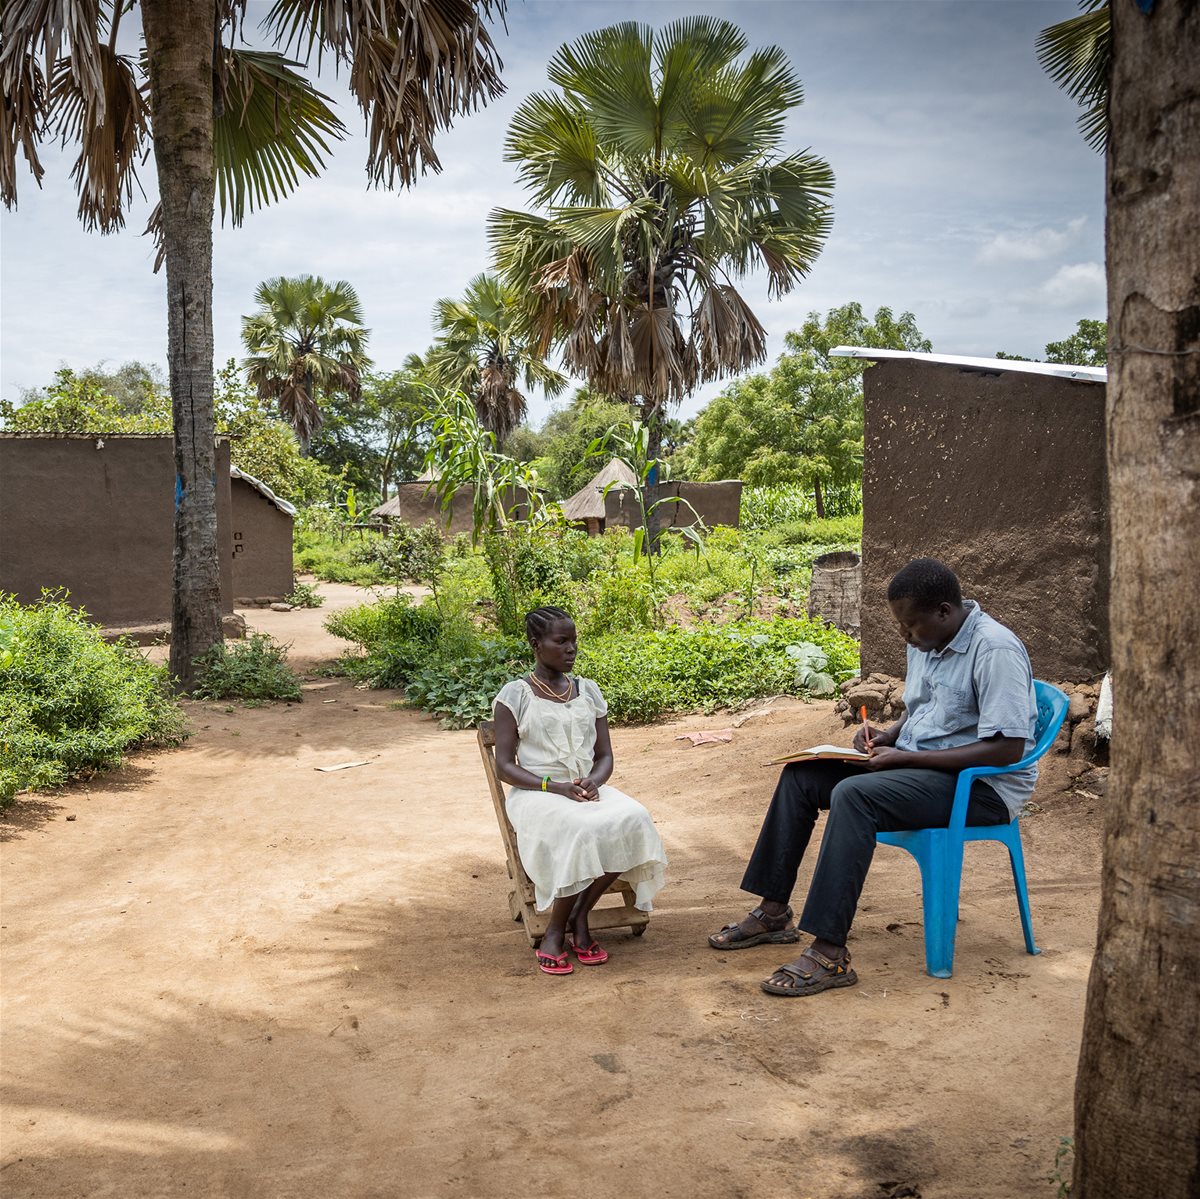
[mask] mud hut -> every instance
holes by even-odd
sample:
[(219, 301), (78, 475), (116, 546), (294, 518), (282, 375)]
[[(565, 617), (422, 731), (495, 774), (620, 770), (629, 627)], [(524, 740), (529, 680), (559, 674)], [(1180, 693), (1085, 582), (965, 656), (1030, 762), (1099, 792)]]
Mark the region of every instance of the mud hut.
[(1097, 678), (1109, 667), (1109, 520), (1105, 420), (1105, 369), (842, 346), (831, 354), (874, 361), (864, 376), (865, 409), (862, 623), (862, 671), (903, 675), (906, 654), (888, 613), (885, 594), (889, 578), (908, 561), (921, 555), (941, 558), (958, 573), (965, 592), (1026, 642), (1037, 677), (1076, 683)]

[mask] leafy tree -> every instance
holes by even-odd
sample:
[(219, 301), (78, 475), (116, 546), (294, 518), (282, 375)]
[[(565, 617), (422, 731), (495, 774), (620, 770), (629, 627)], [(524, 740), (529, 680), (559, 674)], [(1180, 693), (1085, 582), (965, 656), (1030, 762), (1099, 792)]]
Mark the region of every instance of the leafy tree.
[(0, 196), (10, 208), (17, 202), (17, 149), (40, 182), (39, 141), (49, 135), (82, 146), (74, 170), (84, 225), (109, 233), (121, 228), (137, 182), (137, 166), (153, 148), (160, 202), (151, 219), (167, 269), (168, 358), (179, 497), (176, 503), (171, 672), (185, 691), (193, 682), (193, 659), (222, 641), (214, 471), (212, 225), (216, 201), (236, 225), (246, 212), (288, 195), (303, 177), (320, 174), (329, 139), (344, 136), (344, 125), (283, 51), (331, 59), (348, 69), (349, 85), (367, 121), (369, 179), (378, 186), (411, 185), (420, 170), (441, 168), (432, 141), (456, 116), (499, 94), (498, 59), (480, 14), (503, 13), (506, 0), (382, 0), (354, 4), (277, 0), (264, 17), (263, 28), (279, 50), (250, 50), (227, 45), (243, 32), (247, 0), (139, 0), (145, 52), (135, 57), (117, 54), (119, 21), (133, 5), (125, 0), (89, 0), (88, 4), (13, 0), (0, 8), (0, 80), (5, 98), (0, 146)]
[(743, 57), (748, 41), (734, 24), (703, 15), (674, 21), (658, 32), (629, 22), (592, 32), (559, 49), (547, 68), (554, 91), (531, 95), (520, 105), (510, 125), (505, 149), (538, 212), (494, 210), (489, 231), (499, 270), (507, 283), (527, 298), (541, 347), (560, 346), (566, 367), (602, 392), (639, 403), (650, 432), (649, 456), (659, 458), (663, 410), (702, 382), (743, 371), (765, 357), (766, 331), (731, 281), (765, 266), (774, 297), (790, 291), (812, 267), (830, 227), (833, 174), (825, 162), (809, 152), (783, 153), (787, 113), (802, 102), (802, 87), (782, 50), (774, 46)]
[(301, 276), (293, 278), (277, 277), (261, 283), (255, 295), (260, 310), (243, 319), (242, 339), (250, 355), (243, 362), (249, 382), (257, 387), (260, 398), (274, 400), (306, 450), (322, 421), (321, 402), (336, 394), (343, 394), (354, 404), (361, 397), (361, 375), (371, 363), (365, 349), (370, 332), (363, 326), (361, 309), (353, 286), (342, 280), (330, 285), (318, 276)]
[(566, 385), (566, 378), (546, 364), (543, 353), (530, 346), (520, 295), (495, 276), (484, 273), (472, 278), (462, 299), (441, 298), (435, 305), (433, 313), (435, 343), (423, 361), (423, 369), (433, 384), (467, 393), (472, 398), (481, 424), (503, 442), (524, 419), (527, 399), (517, 386), (518, 382), (527, 390), (539, 384), (550, 397), (559, 394)]
[(576, 392), (570, 403), (550, 414), (541, 429), (539, 452), (535, 461), (540, 481), (554, 498), (564, 499), (570, 496), (611, 459), (613, 453), (605, 447), (597, 448), (594, 443), (615, 426), (629, 423), (629, 406), (581, 387)]
[(1107, 362), (1107, 325), (1104, 320), (1082, 319), (1077, 324), (1076, 330), (1061, 341), (1047, 343), (1045, 350), (1047, 362), (1088, 366), (1104, 366)]
[(848, 303), (825, 314), (811, 313), (802, 328), (785, 335), (785, 351), (769, 375), (756, 375), (734, 382), (699, 414), (688, 459), (694, 474), (701, 479), (741, 478), (753, 486), (801, 484), (812, 488), (818, 517), (825, 517), (823, 488), (851, 485), (861, 480), (863, 445), (862, 375), (869, 363), (863, 359), (831, 357), (831, 349), (842, 344), (928, 352), (932, 345), (920, 332), (912, 313), (905, 312), (897, 319), (890, 308), (880, 307), (869, 321), (859, 303)]
[[(114, 370), (106, 370), (104, 361), (93, 367), (70, 373), (79, 383), (93, 386), (100, 392), (114, 400), (127, 412), (138, 412), (150, 399), (169, 395), (168, 386), (160, 368), (154, 364), (131, 360)], [(28, 388), (21, 391), (19, 406), (47, 397), (46, 389)]]
[(428, 441), (427, 413), (430, 401), (416, 372), (406, 369), (389, 372), (370, 372), (363, 376), (361, 396), (356, 402), (344, 394), (333, 394), (325, 404), (324, 420), (310, 447), (311, 456), (335, 472), (341, 472), (347, 482), (360, 491), (386, 499), (391, 486), (398, 481), (415, 477), (421, 472)]
[(1075, 331), (1060, 341), (1046, 343), (1044, 359), (1029, 359), (999, 350), (995, 356), (1000, 359), (1022, 361), (1042, 361), (1053, 363), (1087, 366), (1105, 366), (1107, 361), (1107, 325), (1105, 321), (1085, 318), (1078, 321)]
[[(294, 433), (271, 406), (246, 387), (232, 359), (218, 375), (214, 387), (216, 432), (230, 438), (232, 464), (270, 486), (280, 497), (302, 506), (329, 500), (344, 487), (341, 475), (302, 455)], [(171, 400), (160, 391), (146, 390), (139, 409), (130, 412), (127, 404), (103, 389), (94, 371), (78, 374), (65, 367), (56, 372), (54, 384), (35, 393), (37, 397), (17, 407), (8, 402), (0, 402), (0, 422), (8, 431), (110, 434), (171, 434)]]

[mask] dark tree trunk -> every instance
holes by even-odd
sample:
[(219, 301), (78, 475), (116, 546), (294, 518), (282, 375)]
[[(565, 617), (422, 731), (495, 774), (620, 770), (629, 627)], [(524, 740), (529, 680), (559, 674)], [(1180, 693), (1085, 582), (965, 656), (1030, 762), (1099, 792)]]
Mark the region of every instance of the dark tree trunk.
[(168, 355), (177, 471), (170, 668), (182, 691), (193, 685), (195, 658), (222, 640), (220, 578), (217, 529), (213, 395), (212, 230), (214, 199), (213, 116), (213, 62), (214, 0), (142, 0), (142, 16), (148, 59), (155, 159), (159, 182), (167, 279)]
[(1073, 1193), (1079, 1199), (1190, 1199), (1200, 1193), (1200, 744), (1195, 728), (1200, 699), (1200, 238), (1196, 232), (1200, 203), (1200, 7), (1195, 0), (1159, 0), (1153, 6), (1114, 0), (1107, 182), (1108, 299), (1110, 331), (1108, 409), (1113, 585), (1110, 611), (1113, 649), (1114, 732), (1097, 949), (1090, 977), (1076, 1096), (1076, 1150)]
[(822, 521), (825, 517), (825, 510), (824, 501), (820, 479), (815, 477), (814, 482), (814, 497), (816, 518)]
[(643, 500), (646, 512), (646, 552), (659, 553), (665, 505), (661, 508), (656, 507), (661, 496), (661, 455), (664, 421), (663, 405), (652, 400), (645, 400), (642, 405), (642, 419), (647, 428), (647, 461), (655, 463), (648, 475), (643, 490)]

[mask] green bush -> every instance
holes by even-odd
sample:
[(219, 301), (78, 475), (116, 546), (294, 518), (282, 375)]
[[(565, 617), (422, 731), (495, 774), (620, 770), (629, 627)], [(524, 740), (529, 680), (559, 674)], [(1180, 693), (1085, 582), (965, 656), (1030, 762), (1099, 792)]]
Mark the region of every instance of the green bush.
[(354, 584), (361, 586), (383, 585), (386, 579), (377, 562), (373, 561), (373, 548), (380, 535), (372, 533), (351, 536), (343, 540), (334, 535), (321, 531), (296, 527), (294, 534), (293, 561), (297, 572), (313, 574), (322, 581)]
[(196, 661), (196, 685), (191, 693), (195, 699), (302, 700), (302, 694), (298, 679), (285, 663), (287, 647), (276, 643), (269, 635), (260, 633), (236, 642), (216, 645)]
[(0, 594), (0, 806), (9, 804), (18, 791), (55, 787), (88, 770), (119, 765), (126, 748), (181, 742), (185, 735), (182, 715), (170, 693), (166, 671), (147, 662), (130, 644), (107, 644), (82, 611), (71, 607), (62, 595), (47, 593), (40, 602), (26, 606)]
[(409, 596), (402, 594), (369, 604), (360, 605), (331, 615), (325, 622), (325, 628), (336, 636), (359, 645), (364, 653), (359, 657), (343, 657), (342, 664), (351, 676), (367, 681), (372, 687), (403, 688), (416, 669), (429, 661), (432, 654), (445, 640), (446, 622), (431, 604), (415, 605)]
[(294, 579), (292, 592), (285, 597), (285, 602), (296, 608), (316, 609), (324, 604), (324, 598), (314, 585)]
[[(740, 522), (743, 528), (752, 530), (773, 528), (783, 523), (816, 520), (815, 497), (810, 489), (792, 484), (780, 486), (746, 487), (742, 492)], [(823, 502), (826, 518), (842, 518), (862, 514), (862, 491), (860, 486), (826, 489), (823, 493)]]
[(529, 645), (516, 638), (480, 639), (472, 648), (458, 655), (438, 654), (410, 676), (405, 696), (410, 703), (441, 718), (443, 725), (448, 728), (474, 727), (482, 720), (490, 718), (494, 698), (505, 683), (527, 672), (531, 666)]
[(797, 618), (778, 618), (768, 621), (744, 621), (731, 625), (688, 629), (674, 627), (597, 637), (581, 643), (578, 672), (594, 679), (605, 693), (613, 721), (649, 721), (671, 711), (728, 707), (755, 698), (776, 694), (808, 695), (805, 676), (787, 651), (788, 646), (813, 644), (825, 651), (828, 671), (836, 680), (846, 677), (858, 667), (858, 642), (823, 622)]

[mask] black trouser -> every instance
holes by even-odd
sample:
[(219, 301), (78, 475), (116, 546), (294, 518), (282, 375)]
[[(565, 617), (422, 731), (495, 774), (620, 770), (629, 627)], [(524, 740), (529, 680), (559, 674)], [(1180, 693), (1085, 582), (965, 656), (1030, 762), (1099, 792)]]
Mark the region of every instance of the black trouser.
[[(798, 870), (820, 810), (830, 811), (808, 896), (797, 926), (807, 934), (844, 946), (875, 848), (877, 832), (947, 826), (958, 775), (930, 769), (900, 769), (872, 772), (853, 764), (823, 760), (784, 766), (741, 885), (742, 889), (771, 902), (787, 903), (795, 886)], [(972, 785), (966, 821), (968, 825), (1004, 824), (1011, 820), (1006, 806), (992, 788), (980, 780)]]

